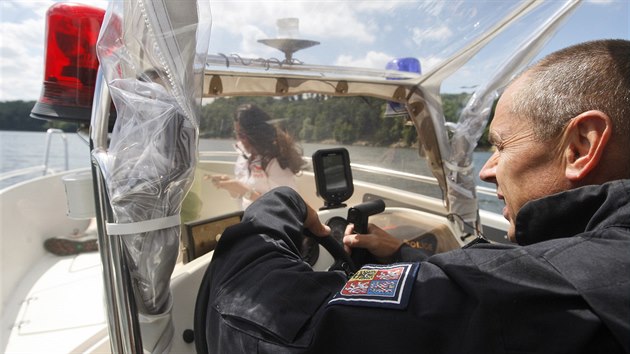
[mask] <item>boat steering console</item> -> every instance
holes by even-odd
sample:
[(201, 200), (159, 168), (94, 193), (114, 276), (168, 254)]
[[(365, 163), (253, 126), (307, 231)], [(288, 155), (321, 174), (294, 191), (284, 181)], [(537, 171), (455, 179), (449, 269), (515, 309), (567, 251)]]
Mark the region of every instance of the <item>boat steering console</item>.
[[(331, 228), (331, 237), (318, 237), (305, 230), (305, 235), (312, 238), (329, 252), (334, 259), (333, 264), (327, 269), (333, 271), (342, 270), (349, 276), (354, 274), (362, 265), (376, 261), (365, 249), (354, 249), (351, 255), (344, 251), (343, 240), (345, 230), (348, 224), (353, 224), (355, 233), (368, 233), (368, 217), (383, 212), (385, 208), (384, 200), (378, 199), (357, 205), (348, 209), (347, 217), (334, 216), (325, 223)], [(321, 149), (314, 153), (312, 158), (317, 191), (318, 196), (324, 199), (324, 206), (319, 210), (325, 210), (346, 207), (345, 201), (351, 197), (354, 191), (353, 181), (348, 151), (344, 148)]]

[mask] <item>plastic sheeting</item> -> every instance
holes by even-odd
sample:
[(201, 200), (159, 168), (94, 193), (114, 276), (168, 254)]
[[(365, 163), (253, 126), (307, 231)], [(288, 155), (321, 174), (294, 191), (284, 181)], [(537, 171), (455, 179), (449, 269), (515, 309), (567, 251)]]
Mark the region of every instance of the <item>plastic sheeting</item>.
[(532, 60), (566, 17), (570, 15), (579, 3), (575, 1), (568, 1), (563, 3), (559, 2), (538, 8), (537, 11), (553, 14), (536, 27), (532, 28), (531, 35), (524, 40), (498, 69), (496, 73), (485, 83), (475, 91), (462, 111), (457, 125), (452, 127), (452, 136), (450, 140), (450, 153), (444, 157), (444, 164), (447, 170), (448, 196), (451, 206), (451, 212), (460, 216), (466, 222), (478, 222), (478, 205), (476, 193), (473, 165), (473, 152), (483, 132), (489, 118), (493, 104), (499, 96), (500, 91), (504, 87), (517, 71)]
[[(196, 162), (197, 129), (187, 119), (175, 101), (161, 84), (141, 82), (135, 79), (121, 79), (110, 82), (110, 91), (117, 108), (118, 115), (108, 152), (99, 154), (99, 164), (106, 181), (110, 203), (116, 223), (109, 226), (109, 234), (121, 234), (128, 251), (130, 269), (139, 300), (138, 304), (140, 312), (152, 314), (163, 312), (167, 303), (170, 278), (179, 250), (179, 214), (182, 201), (192, 182), (192, 174)], [(172, 222), (146, 226), (137, 223), (166, 218), (171, 216), (178, 217)], [(129, 231), (120, 231), (120, 225), (126, 225)], [(165, 225), (167, 228), (155, 229)]]
[[(179, 252), (180, 223), (179, 216), (182, 201), (191, 185), (197, 160), (198, 121), (203, 75), (209, 35), (209, 8), (207, 3), (185, 0), (175, 2), (132, 0), (123, 2), (115, 1), (110, 3), (97, 45), (97, 51), (104, 77), (117, 112), (117, 117), (108, 148), (94, 149), (93, 154), (105, 182), (111, 210), (107, 228), (110, 237), (121, 237), (138, 310), (140, 317), (169, 314), (171, 305), (170, 280)], [(168, 347), (168, 333), (154, 336), (159, 340), (166, 336), (166, 343), (148, 344), (150, 352), (164, 352)]]
[[(443, 166), (447, 186), (446, 195), (450, 213), (458, 216), (465, 222), (479, 224), (478, 206), (473, 161), (473, 152), (483, 132), (489, 118), (493, 104), (499, 96), (500, 92), (514, 75), (528, 64), (555, 32), (558, 27), (579, 5), (579, 0), (568, 0), (555, 2), (524, 1), (517, 4), (510, 15), (496, 21), (494, 25), (468, 45), (436, 67), (421, 80), (421, 89), (433, 119), (442, 159), (441, 164), (435, 164)], [(495, 64), (492, 74), (477, 87), (460, 114), (457, 123), (447, 123), (442, 112), (442, 102), (439, 96), (439, 89), (444, 79), (463, 66), (482, 49), (484, 45), (502, 32), (504, 26), (513, 26), (512, 22), (520, 21), (521, 32), (529, 34), (520, 40), (510, 41), (505, 52), (509, 54), (499, 63)], [(434, 170), (434, 174), (439, 178), (439, 172)]]

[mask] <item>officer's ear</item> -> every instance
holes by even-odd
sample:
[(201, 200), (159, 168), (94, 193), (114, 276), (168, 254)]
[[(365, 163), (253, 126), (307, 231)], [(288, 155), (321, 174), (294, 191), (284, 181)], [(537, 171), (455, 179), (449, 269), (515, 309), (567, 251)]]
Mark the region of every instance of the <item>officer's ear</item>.
[(612, 133), (612, 123), (608, 115), (600, 111), (595, 110), (585, 112), (573, 118), (569, 123), (565, 131), (567, 142), (564, 155), (566, 164), (565, 171), (565, 177), (573, 182), (578, 182), (582, 180), (600, 164), (606, 146)]

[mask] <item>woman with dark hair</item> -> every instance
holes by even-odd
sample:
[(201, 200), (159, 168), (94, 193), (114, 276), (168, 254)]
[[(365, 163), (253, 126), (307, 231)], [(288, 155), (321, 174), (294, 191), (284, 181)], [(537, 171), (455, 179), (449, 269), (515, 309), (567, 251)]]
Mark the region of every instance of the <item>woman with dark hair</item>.
[(270, 117), (267, 113), (257, 106), (252, 104), (243, 104), (237, 108), (235, 115), (234, 130), (238, 140), (236, 147), (240, 153), (235, 165), (235, 179), (227, 176), (216, 176), (211, 179), (217, 188), (226, 189), (233, 197), (240, 198), (243, 210), (264, 193), (278, 186), (288, 186), (297, 190), (295, 175), (299, 173), (305, 163), (302, 157), (302, 151), (295, 143), (289, 134), (269, 123)]

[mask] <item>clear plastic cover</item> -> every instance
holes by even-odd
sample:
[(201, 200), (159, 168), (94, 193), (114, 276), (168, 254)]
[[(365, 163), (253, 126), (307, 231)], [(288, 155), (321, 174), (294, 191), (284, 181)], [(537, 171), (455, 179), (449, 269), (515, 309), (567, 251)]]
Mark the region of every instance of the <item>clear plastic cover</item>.
[(200, 1), (179, 1), (173, 2), (135, 0), (111, 2), (105, 18), (97, 48), (103, 74), (117, 112), (117, 116), (108, 149), (95, 149), (93, 153), (105, 181), (113, 218), (109, 237), (122, 237), (137, 304), (140, 315), (156, 315), (170, 312), (170, 280), (179, 252), (179, 215), (182, 201), (191, 185), (197, 160), (198, 124), (203, 74), (210, 28), (209, 4)]

